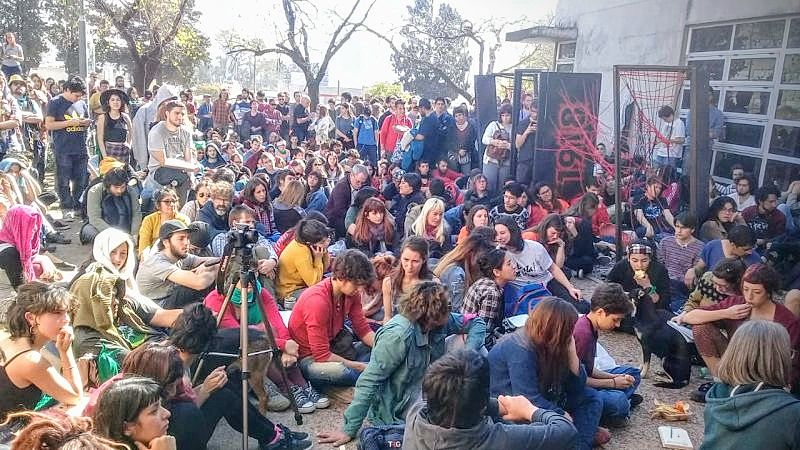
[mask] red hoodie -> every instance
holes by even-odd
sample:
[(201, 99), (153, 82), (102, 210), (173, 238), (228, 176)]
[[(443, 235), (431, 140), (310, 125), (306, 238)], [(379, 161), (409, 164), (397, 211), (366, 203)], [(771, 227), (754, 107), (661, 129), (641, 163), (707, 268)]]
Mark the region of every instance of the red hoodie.
[(381, 148), (385, 151), (390, 153), (394, 151), (397, 141), (401, 138), (403, 133), (398, 132), (394, 130), (395, 125), (402, 125), (408, 127), (409, 129), (414, 125), (406, 115), (399, 119), (394, 113), (385, 119), (380, 131), (380, 138)]

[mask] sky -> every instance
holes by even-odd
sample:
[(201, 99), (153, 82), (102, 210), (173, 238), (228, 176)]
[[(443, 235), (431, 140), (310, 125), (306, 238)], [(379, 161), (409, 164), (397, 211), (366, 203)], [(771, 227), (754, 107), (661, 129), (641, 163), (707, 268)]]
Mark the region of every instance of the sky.
[[(212, 58), (224, 53), (216, 38), (220, 32), (231, 29), (246, 37), (261, 37), (266, 43), (275, 42), (272, 16), (283, 24), (283, 13), (279, 0), (196, 0), (196, 7), (202, 14), (200, 21), (201, 29), (216, 42), (211, 48)], [(366, 32), (355, 33), (334, 57), (329, 67), (329, 84), (334, 85), (338, 82), (344, 87), (357, 87), (368, 86), (381, 81), (397, 81), (390, 61), (391, 51), (388, 45), (376, 37)], [(523, 16), (528, 20), (517, 26), (509, 27), (508, 31), (532, 26), (535, 21), (545, 17), (554, 10), (557, 0), (498, 0), (491, 2), (484, 0), (450, 0), (450, 4), (465, 18), (477, 25), (491, 17), (516, 20)], [(412, 4), (413, 0), (377, 0), (367, 22), (371, 28), (390, 32), (404, 21), (407, 6)], [(328, 9), (330, 5), (336, 5), (336, 11), (343, 15), (347, 13), (355, 0), (338, 0), (334, 1), (313, 1), (319, 9), (313, 20), (317, 28), (311, 38), (312, 44), (319, 52), (326, 47), (329, 33), (324, 30), (333, 28)], [(499, 53), (496, 69), (512, 64), (524, 49), (523, 44), (506, 43)], [(478, 45), (469, 40), (474, 60), (477, 60)], [(487, 17), (489, 3), (495, 6)], [(253, 11), (253, 5), (258, 5), (259, 9)], [(362, 0), (362, 4), (367, 5), (369, 0)], [(472, 70), (477, 74), (477, 63)]]

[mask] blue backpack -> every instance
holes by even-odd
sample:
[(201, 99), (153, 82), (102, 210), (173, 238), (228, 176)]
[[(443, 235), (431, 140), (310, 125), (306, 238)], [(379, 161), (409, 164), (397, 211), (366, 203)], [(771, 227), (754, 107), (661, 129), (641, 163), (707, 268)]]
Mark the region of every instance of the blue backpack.
[(511, 317), (522, 314), (527, 314), (538, 305), (541, 298), (552, 295), (545, 285), (538, 283), (533, 283), (520, 287), (513, 284), (507, 284), (504, 290), (504, 317)]

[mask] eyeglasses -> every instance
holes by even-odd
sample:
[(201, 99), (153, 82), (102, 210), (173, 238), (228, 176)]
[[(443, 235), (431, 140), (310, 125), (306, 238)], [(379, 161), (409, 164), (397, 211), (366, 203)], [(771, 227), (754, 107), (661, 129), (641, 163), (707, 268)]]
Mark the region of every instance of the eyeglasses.
[(173, 204), (177, 203), (177, 200), (162, 200), (161, 203), (169, 204)]
[(196, 194), (196, 197), (200, 198), (204, 198), (210, 195), (210, 194), (201, 192)]

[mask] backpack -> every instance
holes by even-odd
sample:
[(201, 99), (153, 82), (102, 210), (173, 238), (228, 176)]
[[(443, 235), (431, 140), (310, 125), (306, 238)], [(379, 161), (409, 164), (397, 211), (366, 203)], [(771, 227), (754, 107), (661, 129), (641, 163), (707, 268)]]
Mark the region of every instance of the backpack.
[(386, 425), (382, 426), (372, 426), (363, 428), (359, 436), (359, 441), (358, 450), (364, 450), (400, 449), (403, 445), (404, 425)]
[(552, 295), (546, 287), (546, 286), (540, 283), (532, 283), (520, 288), (510, 284), (505, 287), (504, 292), (504, 317), (511, 317), (522, 314), (527, 314), (538, 305), (539, 300), (544, 297)]

